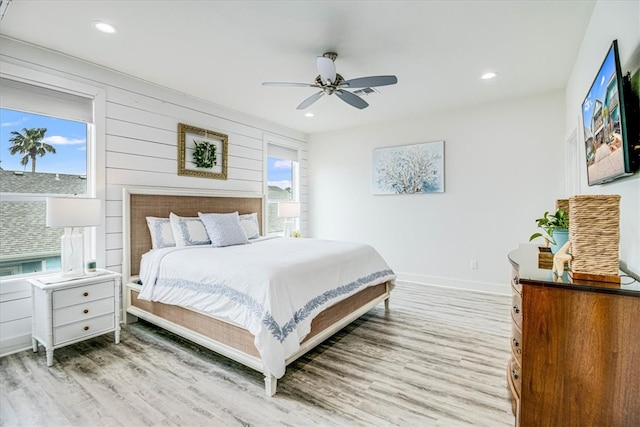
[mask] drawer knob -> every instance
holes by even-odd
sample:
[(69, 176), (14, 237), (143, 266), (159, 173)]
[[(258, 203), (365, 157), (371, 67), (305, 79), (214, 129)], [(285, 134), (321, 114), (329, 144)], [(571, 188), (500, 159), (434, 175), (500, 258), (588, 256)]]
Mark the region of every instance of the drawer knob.
[(514, 305), (513, 308), (514, 313), (518, 314), (519, 312), (520, 314), (520, 310), (518, 306), (516, 305)]
[(518, 371), (516, 369), (512, 369), (512, 374), (513, 378), (517, 380), (519, 376)]
[(89, 326), (85, 326), (84, 329), (86, 331), (90, 330), (89, 329)]
[(519, 345), (519, 343), (517, 339), (515, 337), (514, 339), (513, 337), (512, 342), (514, 346), (514, 347), (518, 347)]
[(84, 309), (83, 312), (84, 314), (88, 314), (89, 312), (89, 310), (88, 309)]
[(88, 292), (84, 292), (83, 295), (85, 297), (86, 297), (90, 294)]
[(519, 284), (519, 278), (516, 274), (516, 276), (514, 276), (513, 280), (514, 284)]

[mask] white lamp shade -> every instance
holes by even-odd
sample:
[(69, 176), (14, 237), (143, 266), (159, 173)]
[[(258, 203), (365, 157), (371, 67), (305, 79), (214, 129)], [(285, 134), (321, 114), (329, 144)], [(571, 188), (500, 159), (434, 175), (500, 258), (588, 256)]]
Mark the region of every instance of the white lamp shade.
[(92, 198), (61, 197), (48, 197), (46, 200), (46, 226), (51, 227), (87, 227), (100, 225), (101, 221), (101, 200)]
[(295, 218), (300, 216), (301, 208), (299, 202), (278, 202), (278, 206), (277, 213), (278, 217), (283, 218)]

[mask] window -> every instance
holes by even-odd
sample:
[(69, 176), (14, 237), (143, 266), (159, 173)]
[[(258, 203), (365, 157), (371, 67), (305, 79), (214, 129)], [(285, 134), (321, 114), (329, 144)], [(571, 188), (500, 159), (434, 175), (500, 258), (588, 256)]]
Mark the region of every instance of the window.
[[(299, 201), (299, 171), (298, 154), (297, 150), (292, 149), (276, 145), (268, 144), (267, 171), (267, 203), (266, 234), (283, 234), (285, 219), (277, 217), (277, 205), (279, 201)], [(299, 218), (295, 219), (294, 229), (299, 229)]]
[(2, 93), (0, 108), (0, 276), (5, 276), (60, 269), (60, 237), (64, 231), (60, 228), (45, 228), (46, 197), (52, 195), (91, 195), (95, 193), (95, 184), (91, 175), (94, 146), (93, 103), (91, 99), (68, 93), (0, 77), (0, 89)]

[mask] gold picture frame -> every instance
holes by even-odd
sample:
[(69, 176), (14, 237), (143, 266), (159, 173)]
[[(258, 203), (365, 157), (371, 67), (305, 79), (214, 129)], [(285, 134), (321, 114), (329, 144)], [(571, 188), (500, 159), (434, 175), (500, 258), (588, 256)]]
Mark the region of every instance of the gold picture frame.
[(180, 123), (178, 125), (178, 175), (227, 180), (228, 141), (228, 136), (224, 134)]

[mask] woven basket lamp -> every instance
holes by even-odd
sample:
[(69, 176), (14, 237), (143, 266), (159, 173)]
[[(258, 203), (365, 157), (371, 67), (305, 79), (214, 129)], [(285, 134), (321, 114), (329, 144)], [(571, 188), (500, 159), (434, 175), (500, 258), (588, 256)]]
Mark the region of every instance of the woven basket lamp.
[(619, 249), (620, 233), (619, 229), (620, 219), (620, 195), (577, 195), (569, 198), (569, 235), (572, 257), (570, 271), (573, 278), (608, 282), (619, 283)]
[(570, 210), (569, 207), (569, 199), (557, 199), (556, 202), (556, 210), (563, 210), (568, 215)]

